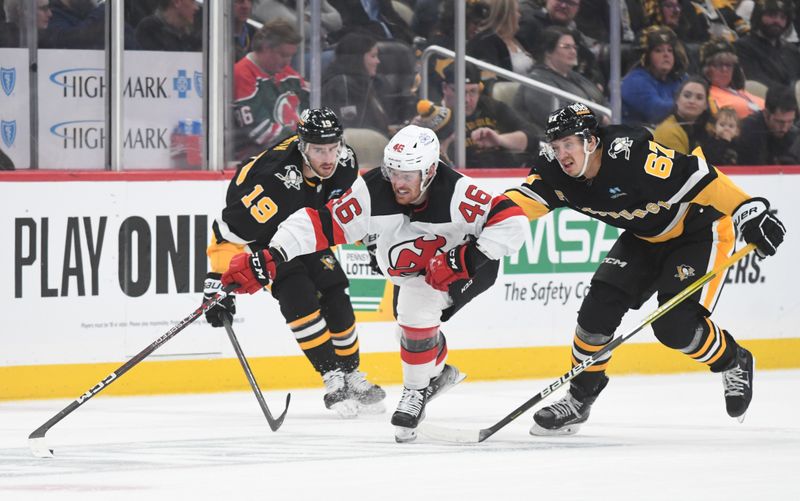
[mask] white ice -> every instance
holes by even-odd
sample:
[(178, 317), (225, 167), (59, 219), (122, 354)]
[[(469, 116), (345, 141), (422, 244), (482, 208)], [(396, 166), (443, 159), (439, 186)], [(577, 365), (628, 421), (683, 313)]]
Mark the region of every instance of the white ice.
[[(191, 500), (195, 499), (336, 500), (422, 500), (571, 499), (658, 500), (800, 500), (800, 482), (794, 477), (800, 470), (800, 371), (758, 371), (754, 399), (743, 425), (725, 414), (720, 376), (708, 373), (683, 375), (615, 377), (593, 408), (591, 419), (576, 436), (544, 439), (529, 436), (530, 411), (480, 445), (454, 445), (423, 440), (410, 444), (395, 444), (388, 414), (340, 421), (323, 408), (321, 389), (293, 391), (288, 416), (281, 430), (271, 432), (251, 392), (147, 397), (96, 397), (52, 428), (46, 436), (56, 458), (32, 458), (27, 445), (27, 435), (69, 403), (68, 399), (0, 403), (0, 500)], [(436, 425), (479, 429), (493, 424), (543, 388), (547, 380), (463, 383), (428, 406), (426, 419)], [(286, 392), (264, 392), (273, 414), (280, 412)], [(389, 411), (399, 398), (399, 387), (388, 387)]]

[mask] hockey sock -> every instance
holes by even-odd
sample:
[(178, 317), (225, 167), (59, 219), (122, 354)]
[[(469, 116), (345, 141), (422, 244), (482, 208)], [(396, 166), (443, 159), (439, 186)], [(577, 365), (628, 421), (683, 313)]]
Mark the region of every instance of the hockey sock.
[(359, 342), (355, 323), (348, 328), (341, 332), (330, 332), (331, 339), (338, 362), (338, 367), (342, 369), (346, 372), (351, 372), (359, 367), (360, 363), (359, 348)]
[(406, 388), (420, 390), (426, 388), (430, 382), (431, 376), (435, 371), (438, 360), (446, 358), (446, 349), (440, 354), (439, 337), (439, 326), (423, 328), (410, 327), (401, 325), (401, 357), (403, 372), (403, 383)]
[(336, 357), (333, 344), (326, 323), (319, 310), (317, 310), (311, 314), (288, 323), (288, 325), (292, 331), (298, 344), (317, 372), (322, 374), (337, 368)]
[(735, 358), (737, 344), (731, 335), (712, 322), (709, 318), (704, 318), (698, 326), (694, 337), (690, 345), (680, 351), (697, 361), (708, 365), (713, 372), (720, 372), (726, 370), (731, 364)]
[[(602, 349), (611, 341), (613, 336), (602, 334), (596, 334), (590, 333), (578, 325), (575, 332), (571, 356), (572, 367), (579, 365), (589, 357), (592, 356)], [(573, 383), (583, 389), (585, 393), (590, 395), (600, 392), (596, 389), (606, 381), (605, 372), (611, 357), (611, 352), (609, 352), (599, 358), (595, 364), (589, 367), (583, 372), (576, 377)]]

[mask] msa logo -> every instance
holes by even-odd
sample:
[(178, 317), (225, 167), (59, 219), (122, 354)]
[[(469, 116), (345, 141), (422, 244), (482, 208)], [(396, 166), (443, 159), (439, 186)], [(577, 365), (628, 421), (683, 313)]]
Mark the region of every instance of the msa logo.
[(602, 263), (604, 264), (608, 264), (614, 266), (619, 266), (620, 268), (624, 268), (628, 263), (612, 257), (607, 257), (603, 259)]
[(0, 83), (2, 84), (2, 88), (5, 94), (9, 97), (14, 90), (16, 79), (16, 68), (8, 68), (0, 67)]
[(686, 265), (678, 265), (677, 268), (677, 273), (673, 276), (678, 279), (682, 282), (691, 277), (695, 277), (695, 271), (693, 267)]

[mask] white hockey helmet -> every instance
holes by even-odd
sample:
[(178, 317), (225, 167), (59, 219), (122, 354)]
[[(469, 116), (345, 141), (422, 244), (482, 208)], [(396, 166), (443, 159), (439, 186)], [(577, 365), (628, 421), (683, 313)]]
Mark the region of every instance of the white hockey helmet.
[(391, 170), (408, 172), (421, 171), (421, 182), (420, 189), (423, 193), (433, 180), (440, 153), (439, 141), (435, 133), (430, 129), (414, 125), (408, 125), (395, 134), (384, 149), (382, 171), (385, 178), (390, 179)]

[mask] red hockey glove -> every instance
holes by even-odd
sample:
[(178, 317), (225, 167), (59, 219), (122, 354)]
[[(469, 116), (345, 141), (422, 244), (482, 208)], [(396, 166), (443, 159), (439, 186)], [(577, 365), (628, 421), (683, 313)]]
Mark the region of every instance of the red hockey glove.
[(426, 283), (435, 289), (442, 291), (447, 292), (450, 284), (458, 280), (465, 280), (470, 278), (465, 259), (466, 257), (467, 244), (463, 244), (450, 250), (446, 253), (440, 254), (431, 259), (427, 265), (425, 279)]
[(275, 278), (277, 271), (277, 264), (275, 259), (269, 248), (252, 254), (246, 253), (242, 253), (238, 254), (231, 259), (228, 270), (223, 274), (221, 280), (224, 287), (234, 282), (240, 285), (234, 292), (252, 294), (262, 289), (270, 283)]
[(761, 198), (753, 198), (744, 202), (734, 211), (733, 218), (734, 223), (741, 233), (746, 243), (755, 243), (758, 256), (764, 258), (775, 254), (778, 246), (783, 242), (786, 230), (783, 224), (777, 217), (770, 213), (768, 200)]

